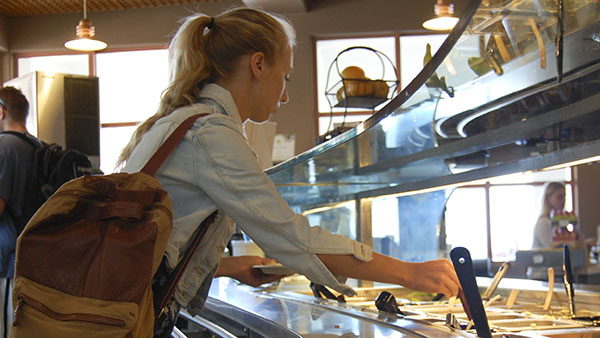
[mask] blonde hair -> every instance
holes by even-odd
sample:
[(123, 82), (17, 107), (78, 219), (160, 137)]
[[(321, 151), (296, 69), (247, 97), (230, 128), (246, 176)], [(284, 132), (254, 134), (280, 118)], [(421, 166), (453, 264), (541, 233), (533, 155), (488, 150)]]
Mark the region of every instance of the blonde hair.
[(290, 23), (282, 17), (252, 8), (236, 8), (225, 12), (213, 18), (202, 14), (193, 15), (186, 18), (174, 36), (169, 46), (170, 85), (162, 94), (161, 101), (157, 112), (137, 127), (128, 145), (122, 151), (115, 166), (119, 167), (123, 165), (143, 136), (160, 118), (167, 116), (178, 108), (195, 103), (199, 97), (200, 92), (205, 84), (215, 82), (218, 78), (225, 77), (234, 70), (234, 66), (240, 57), (257, 52), (264, 52), (267, 62), (274, 63), (277, 56), (289, 46), (293, 47), (295, 43), (295, 33)]
[(552, 208), (549, 202), (549, 198), (558, 190), (566, 190), (564, 184), (557, 182), (550, 182), (545, 185), (543, 196), (541, 212), (540, 217), (546, 216), (547, 218), (550, 215)]

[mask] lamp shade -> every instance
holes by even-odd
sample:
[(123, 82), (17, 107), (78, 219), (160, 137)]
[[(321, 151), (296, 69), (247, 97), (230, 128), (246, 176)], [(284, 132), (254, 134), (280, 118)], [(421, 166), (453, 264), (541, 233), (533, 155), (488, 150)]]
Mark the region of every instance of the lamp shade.
[(80, 20), (76, 28), (76, 34), (77, 38), (69, 41), (65, 42), (64, 46), (69, 49), (80, 51), (95, 51), (104, 49), (107, 47), (107, 43), (103, 41), (99, 40), (93, 38), (95, 34), (95, 28), (92, 24), (86, 17), (86, 5), (84, 0), (84, 18)]
[(99, 40), (92, 39), (86, 38), (77, 38), (72, 40), (65, 42), (65, 47), (72, 50), (83, 51), (96, 51), (104, 49), (107, 47), (107, 43), (103, 41)]
[(448, 0), (438, 0), (434, 7), (434, 12), (437, 17), (427, 20), (422, 24), (424, 28), (431, 30), (442, 31), (451, 30), (455, 26), (459, 19), (453, 16), (454, 12), (454, 5)]
[(434, 18), (426, 21), (422, 24), (424, 28), (431, 30), (443, 31), (447, 30), (451, 30), (456, 24), (459, 20), (458, 18), (451, 16), (443, 16), (441, 17)]

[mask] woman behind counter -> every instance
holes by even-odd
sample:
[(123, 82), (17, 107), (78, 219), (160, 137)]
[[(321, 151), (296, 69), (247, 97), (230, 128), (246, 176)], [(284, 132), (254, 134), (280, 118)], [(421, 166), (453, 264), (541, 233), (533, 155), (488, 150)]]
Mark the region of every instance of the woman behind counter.
[[(139, 126), (120, 156), (120, 164), (126, 163), (123, 171), (132, 172), (139, 171), (161, 143), (187, 117), (202, 113), (209, 114), (198, 119), (155, 176), (170, 195), (174, 213), (174, 224), (163, 262), (171, 270), (176, 264), (191, 235), (204, 218), (219, 209), (221, 217), (210, 228), (178, 285), (169, 313), (171, 326), (180, 307), (186, 307), (191, 314), (196, 314), (203, 305), (210, 282), (214, 276), (228, 275), (243, 281), (245, 273), (262, 274), (251, 267), (252, 260), (231, 262), (235, 257), (220, 258), (233, 230), (231, 219), (260, 246), (267, 256), (306, 276), (313, 282), (326, 285), (348, 296), (356, 292), (343, 282), (346, 277), (404, 285), (410, 289), (456, 296), (460, 287), (451, 262), (443, 259), (417, 263), (406, 262), (372, 252), (369, 246), (329, 232), (317, 226), (310, 226), (305, 217), (294, 213), (278, 193), (273, 184), (262, 170), (242, 131), (242, 125), (247, 119), (259, 123), (267, 121), (288, 98), (286, 84), (292, 71), (295, 34), (290, 24), (282, 18), (255, 9), (237, 8), (212, 18), (204, 15), (193, 15), (185, 20), (169, 46), (171, 82), (163, 94), (158, 112)], [(170, 328), (155, 327), (155, 335), (168, 334)]]
[(551, 182), (545, 185), (542, 203), (541, 213), (534, 227), (534, 236), (532, 249), (537, 249), (552, 248), (552, 241), (551, 214), (557, 211), (563, 210), (565, 202), (565, 192), (566, 194), (565, 186), (561, 183), (555, 182)]

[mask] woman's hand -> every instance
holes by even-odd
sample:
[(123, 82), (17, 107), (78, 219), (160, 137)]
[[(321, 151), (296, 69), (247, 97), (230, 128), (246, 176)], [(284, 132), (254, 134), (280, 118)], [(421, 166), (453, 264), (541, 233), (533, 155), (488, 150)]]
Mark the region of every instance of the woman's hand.
[(265, 274), (260, 270), (252, 267), (256, 265), (264, 265), (273, 264), (277, 263), (273, 259), (258, 257), (260, 256), (228, 256), (221, 259), (219, 267), (216, 273), (215, 277), (220, 277), (225, 276), (233, 278), (245, 284), (256, 287), (266, 283), (272, 282), (280, 279), (287, 276), (285, 275), (279, 275)]
[(435, 293), (442, 293), (449, 297), (458, 295), (460, 288), (460, 283), (451, 262), (446, 259), (440, 259), (417, 263), (406, 262), (384, 255), (374, 252), (372, 260), (367, 262), (360, 261), (350, 255), (322, 254), (317, 254), (321, 260), (334, 275), (393, 284), (399, 284), (412, 290)]
[(401, 284), (411, 290), (435, 293), (442, 293), (448, 296), (456, 296), (460, 288), (460, 284), (452, 263), (446, 259), (438, 259), (419, 263), (406, 263), (404, 278)]

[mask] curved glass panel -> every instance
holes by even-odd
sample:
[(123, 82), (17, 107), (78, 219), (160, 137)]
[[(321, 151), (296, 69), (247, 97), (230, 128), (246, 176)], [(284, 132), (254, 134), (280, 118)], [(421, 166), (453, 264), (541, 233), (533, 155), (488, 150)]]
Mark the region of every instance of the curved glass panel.
[(474, 0), (469, 2), (459, 22), (435, 54), (430, 56), (428, 49), (423, 50), (425, 66), (413, 81), (371, 118), (355, 128), (267, 171), (269, 175), (288, 202), (305, 210), (318, 205), (360, 198), (433, 189), (525, 170), (535, 170), (600, 154), (600, 115), (595, 107), (600, 107), (600, 4), (593, 0)]

